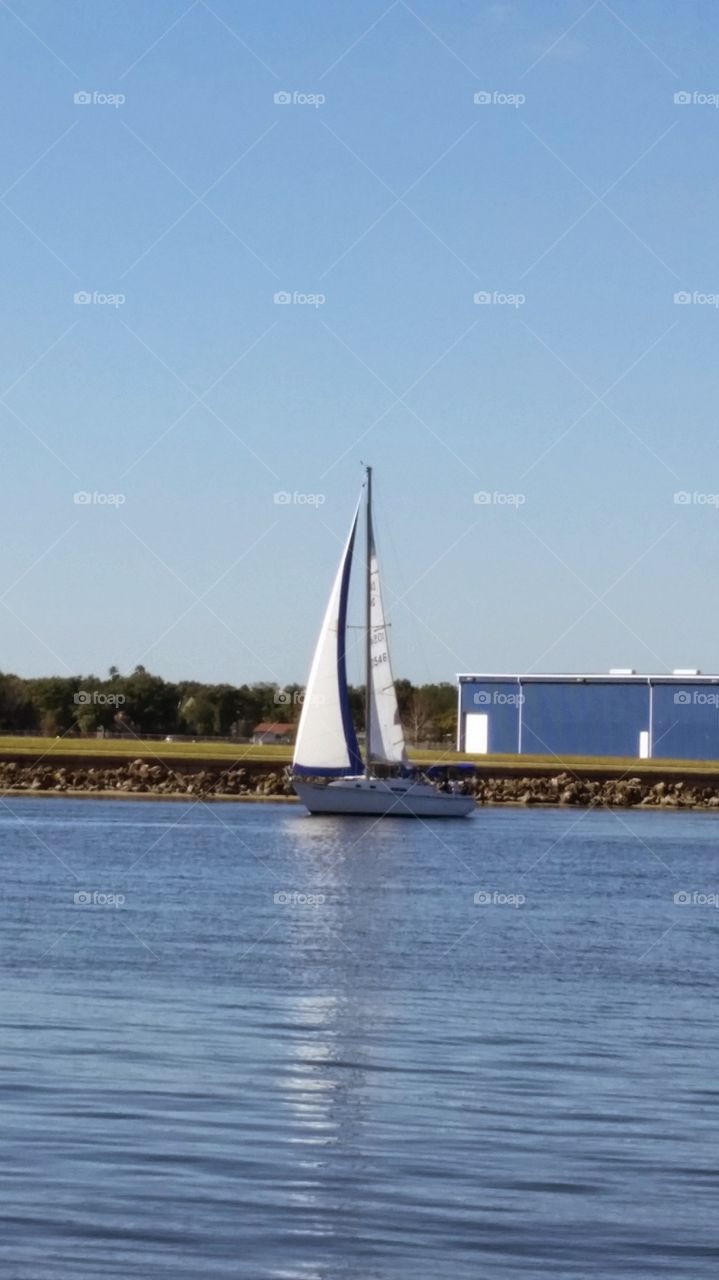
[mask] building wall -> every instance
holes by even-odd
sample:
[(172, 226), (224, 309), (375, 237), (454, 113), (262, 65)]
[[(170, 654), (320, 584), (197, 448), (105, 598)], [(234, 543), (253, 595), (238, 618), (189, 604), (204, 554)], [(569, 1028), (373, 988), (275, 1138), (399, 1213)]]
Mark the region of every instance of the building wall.
[(653, 756), (683, 759), (719, 759), (719, 685), (695, 685), (679, 680), (676, 685), (656, 685), (653, 690)]
[(487, 750), (491, 754), (588, 755), (640, 757), (640, 735), (651, 736), (652, 758), (719, 759), (719, 677), (609, 678), (574, 676), (556, 678), (500, 676), (476, 677), (460, 680), (459, 702), (460, 718), (458, 741), (461, 749), (468, 749), (467, 716), (486, 716)]
[(488, 716), (488, 752), (496, 754), (512, 754), (518, 751), (519, 719), (519, 686), (516, 680), (493, 679), (461, 686), (460, 704), (463, 718), (468, 714), (480, 714)]
[(524, 684), (522, 752), (533, 754), (587, 754), (625, 756), (639, 756), (640, 733), (649, 729), (649, 692), (647, 684), (571, 683), (545, 682)]

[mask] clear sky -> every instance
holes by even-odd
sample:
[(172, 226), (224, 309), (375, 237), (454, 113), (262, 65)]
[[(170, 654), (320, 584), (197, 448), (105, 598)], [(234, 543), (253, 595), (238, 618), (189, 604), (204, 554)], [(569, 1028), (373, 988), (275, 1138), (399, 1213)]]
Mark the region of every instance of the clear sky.
[(452, 679), (457, 670), (719, 669), (717, 398), (719, 315), (718, 215), (719, 17), (713, 0), (561, 0), (485, 3), (462, 0), (265, 1), (213, 0), (5, 0), (0, 4), (2, 243), (0, 668), (25, 675), (130, 669), (139, 662), (171, 679), (303, 681), (366, 460), (376, 467), (377, 521), (397, 673), (419, 680)]

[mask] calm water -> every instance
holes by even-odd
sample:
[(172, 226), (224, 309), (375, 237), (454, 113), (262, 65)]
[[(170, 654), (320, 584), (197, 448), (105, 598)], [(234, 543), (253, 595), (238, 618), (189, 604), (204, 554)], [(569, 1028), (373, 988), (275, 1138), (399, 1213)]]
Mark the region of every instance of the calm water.
[(449, 825), (306, 818), (297, 808), (27, 799), (0, 804), (0, 847), (3, 859), (1, 1049), (2, 1116), (0, 1274), (16, 1280), (75, 1280), (82, 1277), (322, 1280), (426, 1280), (486, 1277), (715, 1278), (719, 1254), (715, 1209), (719, 1178), (719, 1027), (716, 996), (719, 930), (718, 818), (711, 814), (491, 810)]

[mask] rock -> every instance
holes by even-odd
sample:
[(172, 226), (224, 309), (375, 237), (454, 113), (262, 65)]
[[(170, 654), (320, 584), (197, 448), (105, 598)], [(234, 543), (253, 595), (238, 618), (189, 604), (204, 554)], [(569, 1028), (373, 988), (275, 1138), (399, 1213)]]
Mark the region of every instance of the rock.
[[(268, 798), (293, 796), (293, 788), (285, 772), (254, 766), (205, 767), (179, 773), (164, 765), (139, 758), (131, 762), (109, 768), (79, 764), (72, 768), (33, 764), (0, 763), (0, 782), (7, 790), (99, 793), (103, 791), (164, 796), (183, 794), (197, 797), (228, 796)], [(719, 786), (688, 781), (668, 782), (636, 777), (598, 780), (577, 777), (565, 770), (548, 776), (530, 777), (526, 776), (492, 777), (479, 773), (469, 780), (468, 788), (480, 804), (551, 805), (597, 807), (719, 808)]]

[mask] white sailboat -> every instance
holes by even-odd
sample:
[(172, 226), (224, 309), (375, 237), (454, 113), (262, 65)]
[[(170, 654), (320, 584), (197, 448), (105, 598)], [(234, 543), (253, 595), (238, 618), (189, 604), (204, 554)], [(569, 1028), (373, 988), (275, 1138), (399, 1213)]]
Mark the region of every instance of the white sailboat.
[[(347, 605), (354, 548), (362, 498), (358, 505), (331, 592), (307, 684), (292, 764), (292, 783), (297, 794), (312, 814), (334, 814), (431, 818), (467, 816), (475, 807), (473, 797), (442, 790), (409, 769), (391, 667), (372, 522), (372, 469), (367, 466), (365, 490), (366, 522), (366, 654), (365, 761), (361, 756), (350, 708), (346, 668)], [(397, 768), (399, 775), (379, 779), (372, 771), (376, 763)]]

